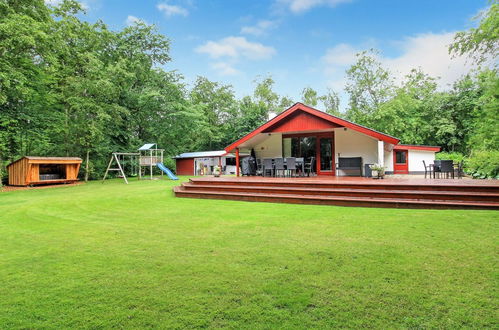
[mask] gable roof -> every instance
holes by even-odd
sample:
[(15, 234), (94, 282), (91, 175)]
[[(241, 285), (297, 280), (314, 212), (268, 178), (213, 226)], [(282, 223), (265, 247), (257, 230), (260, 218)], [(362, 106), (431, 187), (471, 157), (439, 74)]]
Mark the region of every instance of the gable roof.
[(24, 159), (26, 159), (29, 161), (34, 161), (30, 163), (42, 163), (47, 162), (45, 163), (50, 164), (53, 162), (58, 162), (60, 163), (62, 161), (70, 163), (82, 163), (82, 159), (78, 157), (51, 157), (29, 156), (24, 156), (14, 161), (7, 165), (7, 167), (8, 167)]
[(394, 150), (414, 150), (427, 151), (438, 152), (442, 149), (441, 148), (440, 146), (415, 145), (405, 144), (399, 144), (395, 146), (394, 145)]
[(240, 145), (258, 134), (264, 133), (272, 127), (280, 127), (284, 125), (281, 121), (294, 117), (292, 115), (299, 111), (306, 113), (320, 119), (323, 121), (331, 123), (332, 127), (345, 127), (370, 136), (379, 140), (396, 145), (400, 140), (391, 136), (366, 127), (335, 116), (331, 115), (298, 102), (272, 119), (225, 148), (226, 152), (231, 152)]
[(227, 153), (224, 149), (219, 151), (211, 151), (191, 152), (183, 153), (173, 157), (174, 159), (189, 158), (208, 157), (219, 157), (227, 155)]

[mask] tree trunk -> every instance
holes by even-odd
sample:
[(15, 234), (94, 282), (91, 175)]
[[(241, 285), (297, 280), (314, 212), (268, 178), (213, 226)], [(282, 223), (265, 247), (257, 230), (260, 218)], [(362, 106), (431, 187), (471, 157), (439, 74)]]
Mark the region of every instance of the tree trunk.
[(89, 174), (89, 151), (88, 149), (86, 153), (86, 157), (85, 174), (85, 182), (89, 181), (88, 180)]

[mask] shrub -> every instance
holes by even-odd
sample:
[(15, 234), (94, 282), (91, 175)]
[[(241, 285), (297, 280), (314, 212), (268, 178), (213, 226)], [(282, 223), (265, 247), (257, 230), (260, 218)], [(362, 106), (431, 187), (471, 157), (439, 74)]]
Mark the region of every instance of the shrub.
[(439, 160), (452, 160), (457, 163), (462, 161), (467, 159), (466, 158), (464, 154), (457, 152), (440, 152), (436, 154), (436, 159)]
[(482, 179), (489, 178), (494, 178), (499, 179), (499, 151), (475, 151), (467, 160), (466, 172), (474, 178), (478, 178)]
[(163, 160), (164, 160), (164, 165), (168, 168), (173, 172), (176, 173), (176, 163), (175, 159), (170, 158), (170, 156), (165, 156)]

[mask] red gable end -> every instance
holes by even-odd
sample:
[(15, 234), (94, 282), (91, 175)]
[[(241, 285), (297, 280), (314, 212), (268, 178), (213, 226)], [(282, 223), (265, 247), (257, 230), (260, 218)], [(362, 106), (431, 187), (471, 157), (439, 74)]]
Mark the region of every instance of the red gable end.
[(393, 144), (398, 144), (399, 139), (388, 135), (328, 114), (300, 103), (297, 103), (292, 106), (261, 126), (225, 148), (226, 152), (231, 152), (243, 143), (261, 133), (272, 132), (297, 132), (302, 131), (328, 129), (338, 127), (346, 127), (380, 140)]
[(302, 111), (297, 111), (287, 117), (286, 120), (282, 120), (268, 128), (263, 131), (265, 133), (280, 132), (285, 133), (301, 131), (313, 131), (329, 129), (333, 128), (342, 127), (342, 126), (336, 124), (326, 120)]

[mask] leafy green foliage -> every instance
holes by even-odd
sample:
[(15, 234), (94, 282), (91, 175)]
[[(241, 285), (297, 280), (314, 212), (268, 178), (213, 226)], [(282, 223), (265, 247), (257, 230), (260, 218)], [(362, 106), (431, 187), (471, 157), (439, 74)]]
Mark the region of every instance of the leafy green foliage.
[(379, 53), (372, 48), (370, 51), (365, 51), (357, 54), (357, 60), (346, 72), (348, 80), (345, 89), (350, 96), (349, 107), (346, 114), (348, 119), (357, 123), (368, 126), (371, 125), (371, 116), (378, 108), (383, 103), (392, 97), (394, 88), (393, 79), (389, 71), (383, 68), (377, 57)]
[(493, 150), (491, 151), (475, 151), (468, 159), (466, 168), (467, 172), (475, 178), (485, 179), (486, 178), (492, 178), (499, 179), (499, 150)]
[(456, 163), (463, 161), (467, 158), (466, 157), (464, 154), (457, 152), (440, 152), (436, 154), (436, 159), (443, 160), (452, 160)]
[(461, 31), (457, 33), (454, 38), (454, 43), (449, 46), (449, 52), (457, 55), (469, 55), (476, 63), (484, 63), (489, 56), (495, 65), (497, 65), (497, 58), (499, 54), (499, 5), (496, 0), (490, 0), (491, 4), (489, 8), (483, 11), (474, 19), (478, 21), (478, 26), (467, 31)]
[[(350, 103), (346, 113), (348, 119), (352, 120), (400, 138), (402, 143), (433, 145), (441, 146), (444, 151), (439, 157), (451, 158), (455, 155), (461, 155), (468, 160), (469, 171), (477, 178), (497, 177), (497, 163), (496, 153), (499, 149), (499, 76), (496, 68), (472, 72), (455, 82), (449, 91), (437, 91), (437, 79), (427, 75), (419, 69), (413, 70), (399, 86), (395, 85), (389, 71), (383, 68), (376, 56), (376, 51), (358, 53), (358, 61), (347, 70), (348, 83), (346, 89), (350, 97)], [(458, 55), (469, 54), (480, 64), (488, 57), (497, 58), (497, 47), (499, 40), (499, 12), (497, 3), (493, 2), (488, 10), (483, 12), (478, 27), (456, 34), (455, 43), (450, 46), (450, 51)]]

